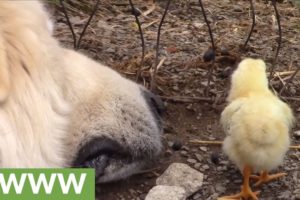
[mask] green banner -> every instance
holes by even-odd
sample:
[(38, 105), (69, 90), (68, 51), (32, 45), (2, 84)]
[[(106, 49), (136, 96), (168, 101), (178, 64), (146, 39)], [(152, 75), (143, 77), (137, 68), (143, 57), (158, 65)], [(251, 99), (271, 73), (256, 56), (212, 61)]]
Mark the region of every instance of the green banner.
[(95, 200), (95, 169), (0, 169), (0, 199), (3, 200)]

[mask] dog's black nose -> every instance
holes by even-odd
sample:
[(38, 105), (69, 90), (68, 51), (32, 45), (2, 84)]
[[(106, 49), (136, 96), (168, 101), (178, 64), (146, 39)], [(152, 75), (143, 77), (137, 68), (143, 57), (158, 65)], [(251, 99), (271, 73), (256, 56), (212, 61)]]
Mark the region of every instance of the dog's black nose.
[(160, 97), (157, 96), (151, 92), (144, 89), (143, 94), (152, 112), (155, 116), (155, 117), (159, 118), (165, 111), (165, 107), (163, 102)]

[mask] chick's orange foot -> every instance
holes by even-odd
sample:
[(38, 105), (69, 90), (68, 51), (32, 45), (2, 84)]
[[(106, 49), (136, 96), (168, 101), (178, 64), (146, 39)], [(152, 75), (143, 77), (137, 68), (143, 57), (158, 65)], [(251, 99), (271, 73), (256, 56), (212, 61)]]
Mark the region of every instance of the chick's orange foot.
[(253, 192), (250, 187), (249, 182), (250, 175), (252, 171), (252, 168), (249, 166), (245, 166), (243, 171), (244, 181), (243, 179), (243, 184), (241, 188), (241, 192), (235, 195), (227, 196), (219, 198), (218, 200), (235, 200), (239, 199), (250, 200), (258, 200), (258, 199), (257, 195), (260, 193), (259, 191)]
[(259, 176), (255, 175), (252, 175), (251, 174), (250, 179), (258, 180), (257, 181), (254, 186), (260, 186), (261, 184), (269, 182), (275, 179), (279, 179), (278, 178), (288, 175), (285, 173), (279, 173), (270, 175), (267, 171), (263, 171)]
[(253, 192), (250, 187), (249, 184), (249, 182), (244, 182), (243, 186), (241, 188), (241, 192), (235, 195), (225, 196), (217, 199), (220, 200), (241, 200), (239, 199), (248, 200), (258, 200), (258, 199), (257, 195), (261, 192), (259, 191)]
[(261, 192), (258, 191), (254, 192), (249, 188), (247, 189), (245, 191), (245, 189), (241, 192), (235, 195), (227, 196), (219, 198), (217, 199), (220, 200), (241, 200), (239, 199), (248, 200), (258, 200), (258, 199), (257, 195)]

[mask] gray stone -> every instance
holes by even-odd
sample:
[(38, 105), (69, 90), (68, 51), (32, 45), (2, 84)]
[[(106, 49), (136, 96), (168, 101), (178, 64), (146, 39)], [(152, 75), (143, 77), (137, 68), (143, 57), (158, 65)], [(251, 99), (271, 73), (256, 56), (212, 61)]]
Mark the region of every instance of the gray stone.
[(227, 190), (226, 189), (223, 185), (219, 184), (216, 184), (215, 189), (218, 193), (223, 193)]
[(193, 164), (197, 163), (197, 160), (193, 159), (187, 159), (187, 162)]
[(156, 180), (156, 184), (159, 185), (179, 186), (185, 188), (185, 189), (187, 193), (187, 197), (191, 195), (200, 189), (203, 183), (203, 174), (185, 164), (181, 163), (174, 163), (169, 166), (169, 168)]
[(300, 139), (300, 130), (298, 130), (294, 132), (294, 136), (296, 139)]
[(198, 148), (201, 149), (199, 150), (206, 152), (207, 151), (207, 147), (204, 147), (202, 146)]
[(146, 197), (145, 200), (185, 200), (186, 198), (186, 192), (184, 188), (177, 186), (173, 186), (159, 185), (154, 187), (149, 191), (149, 192)]

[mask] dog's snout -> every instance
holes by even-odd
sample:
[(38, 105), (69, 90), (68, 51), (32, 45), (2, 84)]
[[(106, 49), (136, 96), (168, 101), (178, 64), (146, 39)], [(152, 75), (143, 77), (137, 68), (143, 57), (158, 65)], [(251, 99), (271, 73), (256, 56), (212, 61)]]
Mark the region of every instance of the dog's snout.
[(144, 96), (147, 102), (148, 103), (151, 110), (155, 115), (161, 116), (165, 111), (165, 107), (163, 102), (160, 97), (156, 96), (156, 95), (149, 91), (144, 91)]

